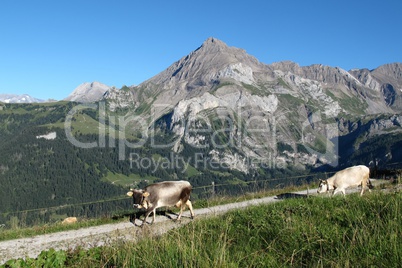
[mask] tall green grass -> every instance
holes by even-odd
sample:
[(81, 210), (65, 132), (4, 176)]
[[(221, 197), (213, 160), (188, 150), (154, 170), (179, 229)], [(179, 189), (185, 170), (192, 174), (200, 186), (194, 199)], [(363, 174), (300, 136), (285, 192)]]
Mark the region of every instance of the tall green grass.
[[(59, 258), (55, 258), (55, 252), (51, 252), (53, 258), (64, 261), (65, 267), (398, 267), (402, 262), (402, 226), (401, 205), (402, 197), (400, 193), (390, 194), (372, 193), (361, 197), (355, 194), (344, 197), (325, 198), (317, 197), (288, 200), (272, 204), (251, 207), (245, 210), (232, 211), (222, 216), (199, 219), (159, 237), (151, 237), (136, 243), (124, 242), (111, 246), (95, 248), (89, 250), (59, 251)], [(146, 226), (143, 231), (152, 228), (157, 226)], [(23, 267), (21, 259), (19, 265)]]

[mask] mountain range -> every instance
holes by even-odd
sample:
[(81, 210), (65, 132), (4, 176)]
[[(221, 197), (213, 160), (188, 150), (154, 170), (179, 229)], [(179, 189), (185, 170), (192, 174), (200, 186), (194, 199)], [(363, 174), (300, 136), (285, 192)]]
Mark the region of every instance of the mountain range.
[[(242, 49), (228, 46), (223, 41), (210, 37), (196, 50), (174, 63), (164, 71), (138, 85), (119, 89), (97, 82), (80, 84), (65, 100), (88, 103), (100, 101), (106, 101), (109, 110), (131, 112), (141, 115), (147, 123), (147, 128), (136, 131), (148, 132), (156, 124), (172, 135), (172, 151), (179, 153), (187, 146), (197, 147), (208, 144), (210, 156), (246, 173), (250, 168), (242, 164), (250, 158), (277, 162), (280, 159), (287, 164), (308, 165), (318, 166), (328, 164), (336, 165), (358, 152), (358, 150), (339, 151), (339, 142), (345, 138), (355, 135), (354, 139), (348, 138), (356, 150), (365, 144), (363, 140), (383, 134), (399, 133), (401, 123), (402, 101), (402, 63), (385, 64), (373, 70), (363, 69), (344, 70), (338, 67), (333, 67), (317, 64), (302, 67), (296, 63), (288, 61), (266, 64), (262, 63)], [(4, 102), (41, 102), (25, 95), (20, 98), (2, 98)], [(373, 158), (389, 159), (391, 155), (398, 155), (389, 150)], [(188, 129), (190, 124), (197, 124), (209, 130), (211, 138), (201, 133), (206, 130), (199, 127)], [(215, 129), (214, 125), (221, 124), (223, 119), (230, 125), (222, 129)], [(362, 131), (361, 125), (369, 130), (362, 139), (356, 130)], [(210, 146), (215, 140), (219, 136), (219, 146)]]
[(31, 95), (25, 94), (20, 95), (14, 94), (0, 94), (0, 102), (9, 103), (35, 103), (46, 102), (43, 100), (39, 99), (29, 96)]
[[(179, 87), (197, 88), (219, 82), (219, 77), (231, 77), (242, 82), (254, 82), (261, 80), (258, 76), (262, 74), (268, 75), (271, 79), (276, 76), (278, 71), (324, 84), (323, 88), (328, 88), (328, 85), (336, 85), (342, 89), (346, 87), (349, 91), (354, 90), (358, 93), (360, 89), (369, 89), (378, 92), (371, 97), (380, 94), (385, 103), (370, 106), (367, 112), (374, 113), (401, 111), (402, 102), (401, 98), (402, 87), (401, 83), (402, 63), (385, 64), (373, 70), (363, 69), (354, 69), (347, 71), (337, 67), (333, 67), (317, 64), (302, 67), (292, 61), (286, 61), (269, 64), (260, 63), (257, 59), (247, 54), (245, 50), (233, 47), (229, 47), (223, 42), (215, 38), (208, 38), (202, 46), (172, 65), (166, 70), (138, 86), (130, 88), (141, 88), (150, 83), (161, 85), (165, 88), (174, 82), (167, 83), (167, 79), (174, 77), (176, 82), (180, 83)], [(68, 96), (63, 100), (82, 102), (95, 102), (103, 99), (104, 95), (108, 95), (110, 90), (119, 91), (115, 88), (95, 81), (96, 82), (86, 82), (80, 85)], [(11, 94), (0, 94), (0, 101), (8, 103), (26, 103), (45, 102), (50, 100), (43, 100), (32, 97), (26, 94), (21, 95)], [(223, 70), (223, 66), (227, 66), (231, 63), (245, 65), (250, 73), (234, 75), (231, 69)], [(214, 55), (213, 63), (208, 61)], [(175, 95), (178, 100), (182, 95)], [(203, 69), (209, 69), (207, 74)], [(200, 62), (201, 57), (204, 63)], [(219, 53), (219, 57), (214, 57)]]
[[(256, 190), (257, 185), (270, 188), (283, 184), (299, 183), (291, 178), (316, 179), (315, 171), (333, 171), (357, 164), (364, 164), (372, 168), (402, 169), (402, 63), (385, 64), (373, 70), (363, 69), (346, 70), (319, 64), (304, 67), (289, 61), (265, 64), (242, 49), (230, 46), (215, 38), (207, 38), (199, 48), (175, 62), (165, 70), (138, 85), (118, 89), (96, 82), (80, 84), (64, 101), (43, 103), (12, 103), (11, 97), (6, 97), (0, 104), (0, 173), (0, 222), (15, 222), (15, 217), (30, 223), (54, 221), (69, 215), (90, 216), (108, 213), (117, 207), (122, 208), (129, 207), (127, 201), (117, 197), (124, 196), (129, 187), (141, 187), (151, 182), (163, 180), (189, 180), (194, 187), (194, 197), (207, 197), (211, 192), (202, 190), (208, 185), (226, 185), (215, 190), (227, 194)], [(17, 212), (51, 207), (36, 214)], [(97, 200), (114, 200), (100, 205)]]
[[(97, 81), (89, 83), (90, 82), (85, 82), (81, 84), (74, 89), (71, 94), (62, 100), (80, 102), (86, 103), (100, 101), (106, 92), (112, 88), (112, 87), (106, 85)], [(18, 95), (16, 94), (0, 94), (0, 102), (9, 103), (33, 103), (54, 102), (58, 100), (49, 99), (47, 100), (38, 99), (27, 94)]]
[[(174, 135), (173, 151), (180, 152), (187, 146), (208, 148), (208, 155), (232, 167), (247, 172), (250, 168), (245, 164), (251, 158), (258, 161), (283, 162), (287, 165), (312, 166), (347, 164), (354, 161), (354, 157), (366, 149), (369, 139), (385, 135), (401, 134), (402, 110), (402, 63), (385, 64), (373, 70), (363, 69), (355, 69), (348, 72), (338, 67), (331, 67), (319, 64), (303, 67), (290, 61), (267, 64), (262, 63), (242, 49), (227, 46), (224, 42), (214, 38), (209, 38), (197, 49), (173, 64), (164, 71), (137, 86), (121, 90), (111, 89), (104, 96), (110, 110), (133, 110), (147, 120), (148, 127), (156, 123), (170, 133)], [(391, 144), (386, 151), (366, 157), (365, 162), (382, 161), (399, 161), (400, 153)], [(211, 133), (205, 135), (206, 129)]]

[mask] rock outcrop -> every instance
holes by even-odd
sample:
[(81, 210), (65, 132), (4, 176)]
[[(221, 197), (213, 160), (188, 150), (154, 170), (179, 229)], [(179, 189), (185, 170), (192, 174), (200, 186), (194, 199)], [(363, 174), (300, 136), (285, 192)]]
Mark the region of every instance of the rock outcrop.
[[(167, 120), (164, 124), (177, 138), (172, 150), (179, 152), (185, 144), (198, 148), (207, 144), (210, 155), (244, 172), (244, 166), (232, 159), (251, 158), (265, 161), (269, 159), (282, 159), (284, 163), (296, 163), (306, 165), (316, 165), (329, 164), (333, 161), (338, 162), (337, 140), (343, 135), (351, 135), (353, 126), (346, 126), (344, 119), (355, 122), (366, 116), (374, 117), (384, 114), (395, 114), (402, 111), (402, 69), (400, 63), (386, 64), (374, 70), (363, 69), (347, 71), (341, 68), (322, 65), (300, 66), (296, 63), (288, 61), (275, 63), (268, 65), (262, 63), (242, 49), (227, 46), (224, 42), (210, 37), (197, 49), (173, 64), (164, 71), (137, 86), (124, 90), (111, 90), (105, 96), (111, 110), (124, 109), (141, 116), (146, 119), (150, 127), (156, 122)], [(302, 144), (306, 149), (300, 150)]]

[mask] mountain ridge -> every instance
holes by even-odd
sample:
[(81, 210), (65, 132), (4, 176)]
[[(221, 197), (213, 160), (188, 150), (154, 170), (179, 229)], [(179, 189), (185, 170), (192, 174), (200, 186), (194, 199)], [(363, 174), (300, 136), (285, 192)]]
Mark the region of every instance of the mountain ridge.
[[(129, 207), (125, 200), (117, 200), (107, 206), (103, 204), (96, 208), (87, 203), (123, 195), (129, 187), (142, 187), (146, 184), (163, 180), (189, 180), (195, 188), (213, 184), (226, 186), (216, 189), (226, 194), (253, 191), (261, 186), (271, 188), (286, 184), (302, 182), (286, 178), (303, 176), (303, 182), (316, 179), (314, 172), (339, 170), (352, 165), (363, 164), (375, 169), (402, 167), (402, 128), (400, 63), (393, 63), (373, 70), (363, 69), (347, 71), (342, 69), (318, 64), (304, 67), (292, 62), (264, 64), (241, 49), (228, 46), (218, 39), (207, 39), (199, 48), (175, 62), (164, 71), (136, 86), (107, 89), (99, 101), (87, 106), (67, 101), (44, 104), (22, 104), (0, 103), (0, 116), (3, 122), (0, 126), (0, 178), (2, 182), (0, 189), (0, 210), (7, 212), (53, 207), (58, 209), (41, 211), (39, 215), (20, 215), (20, 220), (29, 223), (60, 219), (72, 214), (89, 216), (118, 207)], [(0, 222), (13, 223), (18, 215), (2, 213)], [(92, 85), (84, 84), (82, 93)], [(44, 140), (50, 133), (54, 138)], [(79, 203), (78, 207), (64, 206)]]
[[(333, 161), (338, 162), (334, 152), (321, 154), (316, 150), (320, 147), (335, 146), (330, 139), (337, 137), (335, 133), (348, 136), (352, 129), (343, 127), (341, 132), (339, 120), (343, 118), (357, 118), (367, 115), (393, 114), (402, 112), (401, 91), (396, 89), (402, 83), (400, 63), (387, 64), (370, 71), (366, 69), (354, 69), (349, 72), (341, 68), (317, 64), (301, 66), (294, 62), (286, 61), (269, 64), (262, 63), (242, 49), (227, 46), (224, 42), (211, 37), (195, 50), (174, 63), (165, 70), (135, 87), (123, 92), (116, 91), (105, 97), (111, 109), (126, 109), (134, 111), (141, 111), (141, 116), (146, 119), (150, 126), (157, 122), (161, 123), (160, 119), (169, 120), (162, 124), (177, 138), (172, 150), (180, 153), (186, 145), (198, 146), (209, 137), (205, 135), (191, 132), (182, 122), (212, 126), (214, 123), (204, 119), (206, 111), (211, 116), (228, 118), (233, 121), (239, 119), (238, 125), (230, 130), (230, 136), (221, 138), (228, 139), (232, 137), (246, 137), (247, 142), (220, 151), (209, 148), (209, 154), (216, 156), (218, 161), (226, 161), (238, 158), (239, 153), (244, 156), (235, 165), (241, 170), (246, 171), (239, 163), (249, 157), (262, 159), (283, 157), (289, 163), (297, 160), (289, 158), (311, 159), (302, 165), (321, 165)], [(270, 128), (281, 130), (271, 134), (275, 137), (249, 135), (241, 132), (240, 124), (244, 124), (250, 128), (262, 130), (261, 123), (246, 118), (258, 118), (266, 121), (264, 131), (270, 133)], [(293, 131), (294, 127), (299, 132), (308, 132), (310, 151), (296, 149), (307, 140)], [(293, 149), (290, 153), (278, 150), (278, 145)], [(323, 124), (321, 119), (333, 121), (333, 124)], [(311, 160), (312, 155), (320, 155)], [(367, 128), (373, 130), (377, 128)]]
[[(263, 76), (271, 82), (278, 77), (278, 71), (282, 71), (285, 75), (289, 74), (331, 85), (338, 87), (348, 87), (349, 91), (344, 93), (377, 98), (385, 97), (376, 92), (384, 84), (381, 73), (383, 69), (388, 68), (395, 69), (394, 81), (398, 86), (402, 83), (401, 78), (400, 63), (386, 64), (368, 72), (364, 69), (355, 69), (349, 72), (338, 67), (333, 67), (320, 64), (300, 67), (296, 62), (285, 61), (269, 64), (260, 63), (255, 57), (247, 54), (243, 49), (228, 46), (223, 42), (211, 36), (198, 48), (174, 63), (165, 70), (151, 78), (132, 88), (132, 102), (137, 104), (145, 100), (144, 95), (138, 96), (135, 89), (141, 88), (146, 91), (158, 94), (162, 91), (171, 89), (171, 92), (164, 92), (164, 99), (172, 99), (175, 104), (180, 100), (199, 94), (199, 91), (208, 91), (223, 78), (233, 78), (238, 81), (250, 84), (256, 83)], [(391, 112), (395, 109), (401, 112), (402, 106), (399, 102), (388, 107), (387, 102), (377, 104), (369, 113), (382, 112)], [(399, 99), (401, 94), (395, 90), (391, 93)], [(367, 91), (374, 90), (366, 94), (363, 90)], [(198, 92), (192, 92), (196, 88)]]
[(46, 102), (45, 100), (39, 99), (38, 99), (27, 94), (23, 94), (19, 95), (15, 94), (0, 94), (0, 102), (9, 103), (37, 103)]
[[(156, 85), (164, 84), (163, 90), (178, 82), (177, 90), (185, 89), (189, 92), (194, 88), (200, 88), (200, 86), (209, 86), (217, 81), (220, 76), (228, 76), (230, 71), (223, 68), (231, 64), (241, 63), (252, 68), (253, 75), (258, 76), (259, 72), (272, 76), (279, 70), (297, 75), (301, 77), (326, 83), (336, 84), (340, 83), (349, 84), (353, 83), (353, 78), (364, 86), (374, 90), (381, 91), (381, 87), (384, 87), (384, 81), (391, 81), (393, 85), (392, 94), (397, 96), (398, 102), (396, 106), (400, 109), (400, 95), (395, 88), (402, 89), (402, 63), (386, 63), (374, 69), (370, 70), (366, 68), (358, 69), (345, 70), (340, 67), (335, 67), (319, 64), (313, 64), (306, 66), (301, 66), (297, 63), (289, 60), (276, 62), (268, 64), (263, 63), (253, 56), (246, 53), (244, 49), (230, 46), (218, 39), (213, 37), (209, 37), (196, 49), (172, 64), (165, 70), (144, 81), (137, 86), (131, 86), (130, 89), (141, 87), (149, 87), (149, 83)], [(66, 97), (62, 100), (84, 102), (94, 102), (99, 101), (108, 96), (111, 90), (116, 91), (111, 95), (116, 95), (117, 89), (97, 81), (85, 82), (78, 86)], [(32, 99), (26, 102), (46, 102), (46, 100), (37, 99), (26, 94), (20, 96), (28, 96)], [(209, 66), (215, 66), (207, 73), (201, 61), (208, 62)], [(209, 81), (206, 80), (200, 81), (199, 76), (210, 77)], [(385, 89), (384, 95), (390, 95), (389, 90)], [(17, 99), (10, 102), (25, 102)], [(247, 77), (243, 77), (247, 82), (251, 82)], [(217, 68), (222, 72), (215, 72)], [(16, 95), (14, 94), (1, 94), (4, 95)], [(252, 76), (248, 74), (248, 78)], [(135, 101), (135, 97), (131, 99)]]

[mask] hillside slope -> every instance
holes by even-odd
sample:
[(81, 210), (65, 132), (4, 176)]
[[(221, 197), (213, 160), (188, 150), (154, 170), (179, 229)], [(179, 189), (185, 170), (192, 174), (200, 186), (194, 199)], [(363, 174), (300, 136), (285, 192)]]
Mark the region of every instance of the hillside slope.
[[(95, 83), (82, 85), (83, 98), (99, 85), (103, 99), (98, 102), (80, 103), (70, 101), (34, 104), (14, 104), (0, 103), (0, 183), (0, 224), (25, 226), (37, 223), (55, 222), (66, 216), (98, 216), (129, 208), (128, 204), (120, 199), (129, 187), (141, 187), (152, 182), (164, 180), (189, 180), (194, 187), (206, 188), (212, 185), (226, 185), (216, 190), (229, 195), (294, 183), (298, 184), (306, 182), (289, 178), (317, 171), (332, 171), (356, 164), (362, 164), (378, 168), (396, 168), (402, 166), (402, 120), (400, 99), (402, 81), (401, 63), (384, 64), (373, 70), (364, 69), (347, 71), (340, 68), (321, 65), (301, 66), (292, 62), (262, 63), (242, 49), (229, 46), (215, 38), (208, 38), (200, 47), (180, 59), (165, 70), (137, 86), (116, 89)], [(209, 190), (196, 192), (196, 197), (207, 197), (212, 194)]]
[[(109, 224), (69, 231), (60, 232), (32, 237), (0, 242), (0, 265), (10, 259), (27, 258), (25, 257), (35, 258), (42, 252), (50, 249), (59, 250), (71, 250), (79, 247), (86, 249), (94, 247), (113, 245), (125, 241), (132, 241), (136, 242), (144, 238), (148, 238), (152, 236), (158, 236), (167, 232), (172, 229), (180, 227), (191, 222), (189, 210), (185, 210), (180, 224), (171, 220), (171, 215), (167, 216), (157, 216), (153, 225), (147, 225), (141, 228), (139, 225), (142, 223), (139, 219), (135, 220), (135, 225), (129, 221), (113, 224)], [(232, 210), (246, 209), (252, 206), (280, 202), (282, 199), (275, 196), (255, 199), (250, 200), (194, 210), (196, 216), (195, 220), (202, 218), (220, 215)], [(310, 196), (315, 195), (317, 189), (312, 189), (293, 192), (292, 194), (297, 195)], [(386, 182), (379, 180), (373, 180), (373, 184), (377, 186)], [(357, 188), (347, 189), (347, 194), (358, 192)], [(172, 216), (173, 220), (177, 215)]]
[[(134, 225), (129, 221), (120, 223), (103, 225), (75, 230), (49, 234), (32, 237), (6, 241), (0, 241), (0, 265), (10, 259), (15, 259), (28, 257), (35, 258), (43, 251), (48, 250), (52, 248), (56, 250), (65, 250), (80, 247), (87, 249), (93, 247), (108, 245), (118, 242), (125, 241), (137, 241), (143, 238), (152, 235), (160, 235), (174, 228), (178, 228), (182, 225), (190, 222), (190, 215), (188, 210), (183, 212), (183, 217), (180, 225), (167, 217), (157, 217), (154, 224), (143, 228)], [(201, 209), (195, 209), (194, 211), (197, 218), (222, 214), (230, 210), (246, 208), (252, 205), (271, 203), (281, 201), (272, 196), (264, 198), (245, 201)], [(307, 191), (301, 191), (296, 194), (308, 194)], [(140, 225), (141, 221), (137, 219), (135, 224)]]

